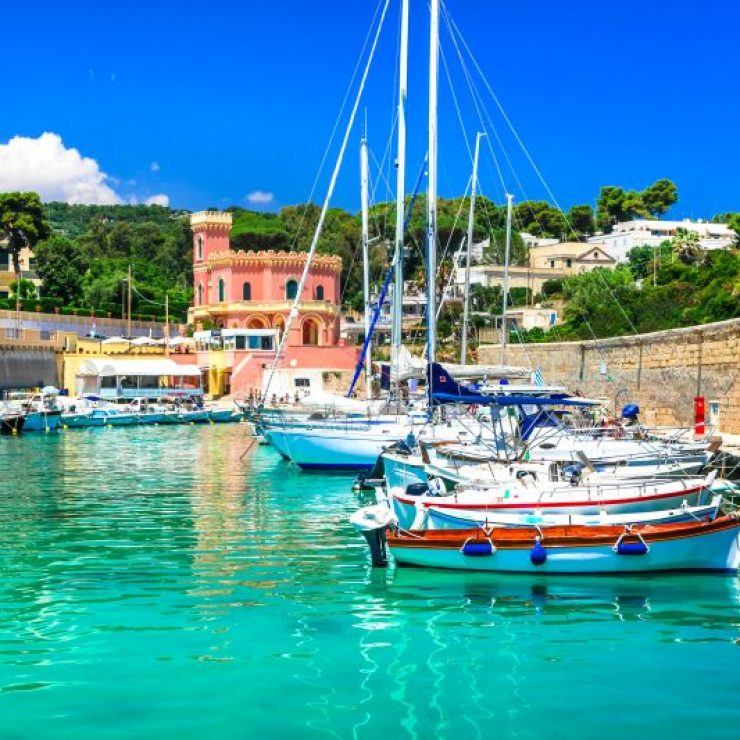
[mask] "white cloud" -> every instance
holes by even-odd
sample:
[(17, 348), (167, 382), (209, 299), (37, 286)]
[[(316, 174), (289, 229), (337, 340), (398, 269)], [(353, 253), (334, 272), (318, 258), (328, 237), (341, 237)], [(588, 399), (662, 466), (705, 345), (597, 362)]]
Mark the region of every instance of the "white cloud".
[(37, 138), (15, 136), (5, 144), (0, 144), (0, 191), (37, 191), (44, 201), (58, 200), (73, 204), (100, 204), (105, 205), (122, 203), (122, 198), (106, 183), (110, 180), (94, 159), (82, 156), (77, 149), (66, 147), (58, 133), (45, 132)]
[(274, 199), (274, 193), (260, 190), (257, 190), (247, 194), (246, 199), (250, 204), (260, 205), (264, 205), (272, 203)]
[(169, 197), (165, 194), (161, 193), (152, 196), (148, 198), (144, 201), (146, 205), (157, 205), (167, 207), (169, 206)]
[(150, 165), (150, 168), (151, 172), (155, 173), (160, 171), (160, 166), (158, 162), (156, 161), (152, 161)]

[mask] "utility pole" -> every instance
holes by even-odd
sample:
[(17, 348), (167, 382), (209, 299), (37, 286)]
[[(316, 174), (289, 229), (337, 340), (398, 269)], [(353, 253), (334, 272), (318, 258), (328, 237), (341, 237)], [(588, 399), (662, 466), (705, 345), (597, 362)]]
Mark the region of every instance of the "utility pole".
[(506, 346), (508, 338), (507, 312), (508, 308), (509, 276), (510, 248), (511, 244), (512, 215), (513, 203), (513, 195), (506, 193), (507, 203), (507, 211), (506, 232), (505, 257), (503, 287), (502, 315), (501, 346), (500, 364), (505, 365)]
[(164, 328), (165, 348), (165, 355), (169, 355), (169, 341), (170, 337), (169, 326), (169, 300), (168, 291), (166, 291), (165, 296), (165, 324)]
[(20, 329), (21, 325), (20, 316), (20, 290), (21, 274), (22, 274), (18, 268), (18, 260), (14, 260), (15, 274), (15, 285), (16, 299), (15, 303), (16, 319), (15, 339), (21, 339)]
[(654, 244), (653, 253), (653, 286), (655, 287), (657, 284), (657, 264), (658, 246)]
[(127, 337), (131, 339), (131, 316), (132, 294), (132, 274), (131, 265), (129, 265), (128, 270), (128, 285), (127, 308)]

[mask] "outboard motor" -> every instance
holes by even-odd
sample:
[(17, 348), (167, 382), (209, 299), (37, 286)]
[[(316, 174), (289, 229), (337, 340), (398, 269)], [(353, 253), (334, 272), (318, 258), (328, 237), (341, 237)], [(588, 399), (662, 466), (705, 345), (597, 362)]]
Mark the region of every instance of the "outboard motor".
[(357, 511), (350, 517), (350, 521), (356, 530), (362, 534), (366, 541), (370, 550), (372, 565), (376, 567), (387, 567), (387, 561), (386, 529), (396, 523), (396, 519), (391, 509), (386, 504), (377, 504), (373, 506), (365, 507)]

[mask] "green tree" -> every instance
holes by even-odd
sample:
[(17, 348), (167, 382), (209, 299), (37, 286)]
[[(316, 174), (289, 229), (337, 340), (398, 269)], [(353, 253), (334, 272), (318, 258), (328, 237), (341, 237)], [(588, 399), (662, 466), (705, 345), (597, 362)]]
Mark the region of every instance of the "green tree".
[(514, 211), (515, 222), (520, 231), (544, 238), (565, 238), (569, 230), (565, 218), (560, 210), (545, 201), (524, 201), (515, 206)]
[(64, 299), (65, 303), (72, 304), (79, 298), (82, 285), (83, 277), (88, 268), (88, 263), (81, 248), (76, 241), (60, 236), (54, 236), (49, 239), (38, 243), (35, 248), (36, 264), (37, 271), (43, 283), (44, 294)]
[(20, 274), (20, 252), (25, 247), (33, 249), (39, 241), (48, 237), (50, 230), (44, 216), (42, 203), (37, 193), (31, 192), (12, 192), (0, 194), (0, 239), (6, 240), (5, 248), (10, 254), (16, 275)]
[(589, 236), (595, 233), (596, 229), (594, 210), (591, 205), (586, 204), (581, 205), (573, 205), (568, 213), (568, 220), (572, 228), (578, 236)]
[[(669, 240), (656, 247), (649, 245), (642, 245), (631, 249), (627, 254), (629, 270), (635, 280), (644, 279), (654, 274), (656, 267), (660, 265), (665, 259), (670, 259), (673, 253), (673, 247)], [(657, 266), (653, 263), (657, 259)]]
[(669, 179), (664, 178), (658, 180), (646, 189), (642, 191), (641, 196), (642, 203), (649, 214), (657, 218), (668, 210), (678, 199), (678, 193), (677, 186)]
[[(504, 264), (505, 260), (506, 229), (496, 229), (491, 233), (489, 246), (484, 251), (484, 262), (491, 264)], [(511, 236), (510, 253), (510, 264), (514, 265), (525, 266), (528, 264), (529, 256), (529, 250), (521, 235), (518, 231), (512, 230)]]
[(673, 251), (677, 258), (686, 264), (693, 264), (700, 260), (701, 254), (700, 235), (695, 231), (682, 228), (678, 228), (675, 235), (671, 241)]
[(606, 233), (610, 232), (615, 224), (640, 217), (647, 217), (649, 213), (642, 201), (641, 194), (634, 190), (627, 191), (617, 186), (605, 186), (601, 188), (597, 203), (596, 220), (598, 228)]
[(31, 300), (37, 297), (36, 285), (30, 280), (26, 279), (12, 280), (9, 286), (11, 295), (13, 298), (17, 297), (21, 300)]
[(569, 328), (577, 336), (584, 338), (618, 336), (632, 331), (630, 323), (625, 317), (631, 315), (630, 307), (636, 290), (629, 270), (625, 269), (610, 270), (603, 267), (565, 279), (563, 290), (563, 295), (567, 302), (564, 311), (564, 316)]

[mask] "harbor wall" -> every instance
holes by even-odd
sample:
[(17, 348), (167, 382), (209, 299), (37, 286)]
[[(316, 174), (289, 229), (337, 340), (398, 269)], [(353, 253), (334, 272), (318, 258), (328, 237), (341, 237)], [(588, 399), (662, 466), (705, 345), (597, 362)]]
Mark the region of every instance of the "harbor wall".
[[(645, 424), (662, 426), (687, 426), (693, 424), (693, 400), (695, 396), (705, 396), (708, 421), (712, 414), (721, 432), (740, 435), (740, 318), (716, 323), (634, 336), (590, 341), (511, 345), (507, 347), (506, 364), (540, 369), (546, 383), (564, 385), (573, 391), (580, 390), (587, 396), (608, 398), (618, 413), (627, 401), (639, 403)], [(478, 363), (497, 364), (500, 360), (500, 345), (482, 345), (478, 351)]]
[[(94, 331), (97, 335), (112, 336), (122, 336), (128, 332), (128, 321), (124, 319), (53, 314), (36, 312), (0, 310), (0, 331), (8, 332), (29, 330), (40, 332), (42, 336), (47, 338), (57, 332), (73, 333), (84, 338)], [(164, 323), (150, 321), (135, 321), (131, 320), (131, 333), (132, 337), (147, 336), (158, 338), (164, 336)], [(170, 323), (170, 335), (175, 336), (178, 331), (178, 325)]]
[(0, 347), (0, 391), (7, 389), (41, 387), (48, 385), (59, 386), (60, 375), (57, 354), (53, 349), (46, 349), (38, 347)]

